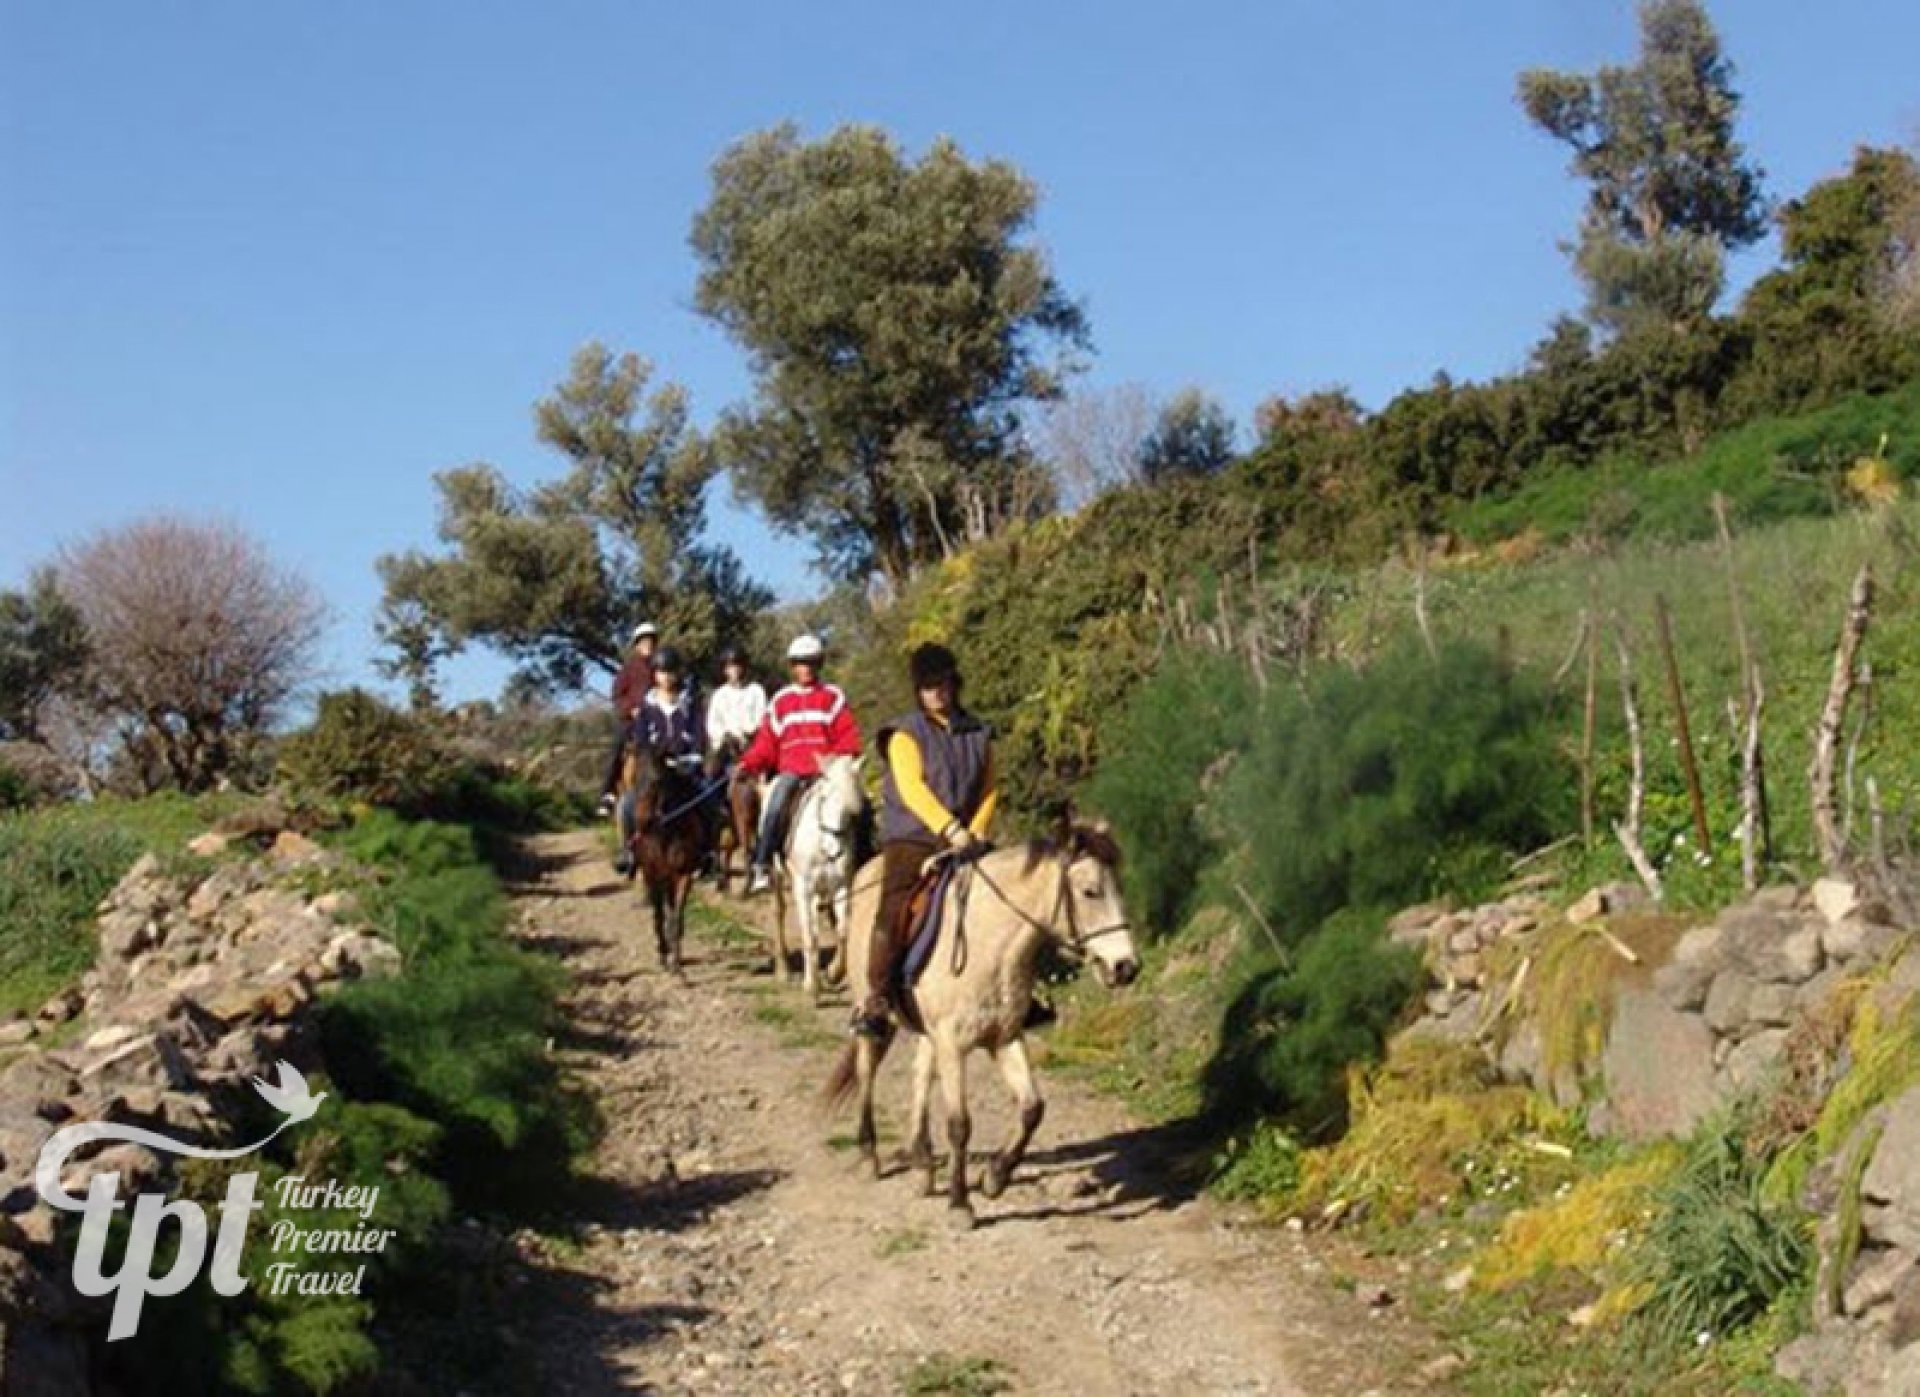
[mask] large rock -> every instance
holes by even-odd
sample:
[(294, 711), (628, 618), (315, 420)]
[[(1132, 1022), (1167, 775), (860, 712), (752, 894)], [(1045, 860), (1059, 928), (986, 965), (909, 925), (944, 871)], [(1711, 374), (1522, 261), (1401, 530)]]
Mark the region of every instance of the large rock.
[(1862, 1182), (1863, 1216), (1867, 1233), (1876, 1243), (1920, 1255), (1920, 1086), (1909, 1089), (1889, 1105), (1884, 1129)]
[(1716, 972), (1710, 964), (1700, 961), (1675, 960), (1655, 971), (1652, 982), (1655, 989), (1672, 1008), (1683, 1010), (1698, 1010), (1703, 1006)]
[(1859, 905), (1858, 891), (1852, 882), (1830, 877), (1824, 877), (1815, 881), (1811, 889), (1811, 901), (1829, 925), (1837, 923), (1853, 914)]
[(1675, 947), (1673, 959), (1675, 963), (1699, 967), (1710, 977), (1726, 966), (1730, 951), (1730, 942), (1723, 928), (1718, 923), (1695, 926), (1685, 932)]
[(1753, 900), (1726, 910), (1718, 920), (1729, 964), (1739, 967), (1754, 979), (1767, 982), (1802, 983), (1818, 972), (1825, 960), (1821, 940), (1824, 923), (1807, 919), (1788, 901), (1764, 893)]
[(1797, 995), (1794, 986), (1775, 983), (1756, 986), (1747, 1003), (1747, 1020), (1749, 1024), (1765, 1027), (1782, 1028), (1790, 1023), (1794, 1015)]
[(1787, 1035), (1785, 1029), (1769, 1028), (1755, 1033), (1737, 1043), (1729, 1053), (1722, 1069), (1725, 1095), (1730, 1097), (1742, 1095), (1762, 1084), (1779, 1062)]
[(1652, 989), (1628, 988), (1618, 996), (1603, 1058), (1603, 1070), (1611, 1103), (1610, 1122), (1612, 1132), (1636, 1140), (1687, 1133), (1717, 1105), (1713, 1058), (1713, 1035), (1699, 1016), (1674, 1010)]
[(1754, 981), (1740, 970), (1728, 969), (1714, 978), (1705, 999), (1704, 1012), (1706, 1022), (1717, 1034), (1731, 1035), (1747, 1021), (1749, 1005), (1757, 988)]

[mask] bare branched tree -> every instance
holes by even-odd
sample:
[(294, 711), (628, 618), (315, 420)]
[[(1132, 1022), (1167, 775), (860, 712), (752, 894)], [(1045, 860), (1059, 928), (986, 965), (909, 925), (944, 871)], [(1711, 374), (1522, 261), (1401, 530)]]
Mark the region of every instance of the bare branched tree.
[(1035, 409), (1030, 433), (1037, 454), (1054, 468), (1062, 504), (1075, 509), (1111, 488), (1136, 482), (1140, 477), (1141, 450), (1154, 429), (1161, 405), (1145, 385), (1129, 383), (1105, 388), (1085, 388)]
[(58, 565), (60, 584), (85, 623), (90, 649), (84, 684), (92, 707), (119, 720), (127, 745), (183, 790), (205, 790), (229, 776), (249, 741), (265, 733), (310, 673), (326, 610), (310, 584), (274, 562), (257, 541), (233, 526), (157, 518), (105, 532), (65, 552)]

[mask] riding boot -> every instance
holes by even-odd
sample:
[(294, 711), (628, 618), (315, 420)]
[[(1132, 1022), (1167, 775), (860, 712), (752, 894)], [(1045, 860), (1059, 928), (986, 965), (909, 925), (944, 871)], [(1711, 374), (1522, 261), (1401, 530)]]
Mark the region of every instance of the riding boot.
[(912, 929), (903, 926), (908, 905), (922, 877), (921, 871), (934, 846), (915, 841), (895, 841), (884, 845), (880, 901), (870, 932), (866, 998), (854, 1009), (853, 1032), (868, 1036), (883, 1036), (887, 1030), (893, 997), (902, 989), (898, 982), (899, 963), (909, 944)]

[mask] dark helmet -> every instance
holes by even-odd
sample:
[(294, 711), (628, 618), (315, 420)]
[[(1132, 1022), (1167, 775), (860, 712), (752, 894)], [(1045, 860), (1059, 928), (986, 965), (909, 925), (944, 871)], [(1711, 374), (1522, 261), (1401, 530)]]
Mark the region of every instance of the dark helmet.
[(722, 665), (738, 664), (744, 667), (749, 663), (744, 649), (738, 645), (729, 645), (722, 652), (720, 657)]
[(656, 673), (665, 672), (677, 675), (684, 673), (683, 659), (679, 651), (670, 645), (661, 648), (653, 658), (653, 667)]
[(909, 659), (909, 669), (912, 683), (916, 690), (931, 688), (943, 683), (949, 683), (957, 690), (960, 684), (960, 676), (957, 662), (952, 652), (944, 646), (936, 643), (927, 643), (916, 647)]

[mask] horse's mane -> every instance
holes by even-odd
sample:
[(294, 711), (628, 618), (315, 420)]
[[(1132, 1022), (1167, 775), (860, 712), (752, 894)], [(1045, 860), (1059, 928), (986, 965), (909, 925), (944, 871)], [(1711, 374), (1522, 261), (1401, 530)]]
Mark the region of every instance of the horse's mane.
[(1121, 861), (1121, 852), (1117, 842), (1108, 830), (1076, 821), (1067, 828), (1064, 837), (1045, 836), (1028, 839), (1025, 848), (1026, 859), (1023, 872), (1030, 872), (1043, 860), (1064, 855), (1071, 861), (1089, 855), (1110, 868), (1117, 868)]

